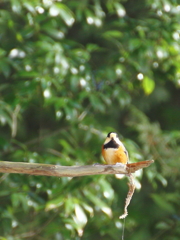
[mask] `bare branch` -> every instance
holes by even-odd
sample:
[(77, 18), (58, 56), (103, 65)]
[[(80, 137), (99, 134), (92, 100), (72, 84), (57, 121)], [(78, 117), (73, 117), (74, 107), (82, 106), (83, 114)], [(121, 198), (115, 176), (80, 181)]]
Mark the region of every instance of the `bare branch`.
[(146, 160), (148, 161), (143, 161), (141, 162), (124, 165), (125, 164), (109, 165), (97, 165), (75, 166), (64, 166), (45, 164), (32, 163), (16, 162), (12, 162), (0, 161), (0, 172), (3, 173), (18, 173), (22, 174), (39, 175), (49, 176), (64, 177), (62, 176), (71, 177), (84, 176), (88, 175), (107, 174), (125, 174), (132, 173), (142, 168), (147, 167), (155, 161), (152, 160)]
[[(128, 185), (129, 185), (129, 189), (125, 203), (124, 210), (124, 214), (123, 214), (118, 218), (126, 218), (128, 214), (127, 208), (130, 203), (131, 200), (135, 189), (134, 180), (132, 173), (142, 168), (147, 167), (155, 161), (153, 160), (148, 160), (146, 161), (138, 162), (125, 165), (126, 164), (106, 165), (102, 165), (98, 164), (98, 165), (75, 166), (64, 166), (45, 164), (32, 163), (16, 162), (10, 162), (0, 161), (0, 172), (3, 173), (15, 173), (35, 175), (53, 176), (60, 177), (66, 176), (67, 177), (73, 177), (90, 175), (103, 174), (125, 174), (128, 176), (130, 181)], [(36, 234), (36, 232), (29, 232), (28, 235), (26, 234), (21, 237), (23, 237), (32, 236)]]

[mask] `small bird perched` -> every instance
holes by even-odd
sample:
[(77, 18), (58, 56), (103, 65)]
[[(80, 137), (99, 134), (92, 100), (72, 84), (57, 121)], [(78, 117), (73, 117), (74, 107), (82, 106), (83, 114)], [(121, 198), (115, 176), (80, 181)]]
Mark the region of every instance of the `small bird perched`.
[(107, 136), (105, 141), (102, 147), (102, 153), (103, 157), (107, 164), (113, 164), (120, 163), (127, 164), (129, 160), (128, 153), (122, 142), (119, 140), (118, 135), (118, 134), (114, 132), (109, 132)]

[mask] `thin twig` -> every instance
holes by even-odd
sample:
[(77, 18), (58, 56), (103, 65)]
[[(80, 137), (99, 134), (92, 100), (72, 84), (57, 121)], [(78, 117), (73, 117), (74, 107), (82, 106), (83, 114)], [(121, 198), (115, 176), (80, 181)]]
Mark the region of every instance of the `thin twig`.
[(127, 208), (130, 203), (131, 200), (134, 193), (135, 188), (134, 179), (133, 175), (130, 173), (129, 175), (128, 173), (129, 181), (128, 186), (129, 184), (129, 190), (125, 201), (124, 212), (119, 218), (122, 219), (126, 218), (128, 214)]
[(20, 111), (21, 107), (18, 103), (17, 106), (16, 105), (14, 112), (13, 110), (12, 119), (12, 131), (11, 136), (14, 138), (16, 136), (17, 130), (17, 118)]

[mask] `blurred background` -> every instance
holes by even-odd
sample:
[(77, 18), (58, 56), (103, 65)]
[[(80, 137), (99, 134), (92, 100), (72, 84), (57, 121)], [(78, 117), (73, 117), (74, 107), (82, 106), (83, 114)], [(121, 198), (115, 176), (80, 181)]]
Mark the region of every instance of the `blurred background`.
[[(128, 150), (131, 162), (154, 159), (155, 163), (143, 170), (138, 171), (136, 175), (136, 190), (128, 210), (129, 214), (126, 219), (125, 232), (125, 239), (138, 240), (180, 240), (180, 179), (179, 175), (180, 161), (180, 5), (179, 1), (173, 0), (162, 1), (158, 0), (93, 0), (64, 0), (60, 1), (46, 0), (1, 0), (0, 6), (0, 160), (5, 161), (69, 165), (85, 165), (104, 162), (101, 156), (101, 147), (108, 132), (116, 131)], [(60, 178), (43, 176), (35, 176), (16, 174), (0, 174), (0, 239), (9, 240), (31, 239), (36, 240), (66, 240), (70, 239), (81, 240), (101, 239), (106, 240), (121, 240), (123, 220), (117, 218), (123, 213), (124, 203), (128, 189), (126, 177), (119, 179), (113, 175), (101, 175), (72, 178), (64, 177)]]

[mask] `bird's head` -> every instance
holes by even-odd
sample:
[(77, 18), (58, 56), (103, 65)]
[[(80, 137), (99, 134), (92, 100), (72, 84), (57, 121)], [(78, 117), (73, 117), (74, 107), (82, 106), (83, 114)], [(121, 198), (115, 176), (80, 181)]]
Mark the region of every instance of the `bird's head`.
[(112, 141), (113, 142), (114, 142), (119, 145), (121, 144), (120, 140), (119, 139), (118, 134), (114, 132), (110, 132), (110, 134), (109, 132), (105, 140), (104, 145)]

